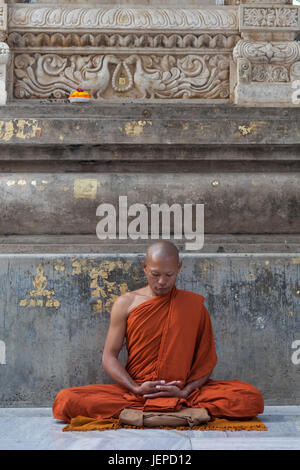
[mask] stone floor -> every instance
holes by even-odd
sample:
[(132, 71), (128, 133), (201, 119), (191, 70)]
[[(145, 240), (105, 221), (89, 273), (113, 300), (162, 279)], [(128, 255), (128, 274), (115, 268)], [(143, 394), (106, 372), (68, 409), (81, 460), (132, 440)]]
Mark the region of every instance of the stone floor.
[(66, 423), (53, 419), (51, 408), (0, 408), (0, 450), (138, 450), (204, 450), (228, 449), (241, 450), (256, 449), (289, 450), (300, 449), (300, 406), (266, 406), (264, 414), (259, 416), (268, 427), (268, 431), (249, 431), (229, 432), (209, 431), (148, 430), (122, 429), (118, 430), (79, 432), (61, 432)]

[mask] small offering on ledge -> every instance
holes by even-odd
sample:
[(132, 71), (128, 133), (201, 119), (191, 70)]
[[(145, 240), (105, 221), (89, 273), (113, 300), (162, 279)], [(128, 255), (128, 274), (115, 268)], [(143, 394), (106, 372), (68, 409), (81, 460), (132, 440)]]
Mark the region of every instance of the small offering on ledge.
[(86, 91), (81, 90), (83, 89), (78, 88), (71, 94), (70, 94), (68, 98), (69, 98), (70, 102), (87, 102), (91, 100), (91, 95)]

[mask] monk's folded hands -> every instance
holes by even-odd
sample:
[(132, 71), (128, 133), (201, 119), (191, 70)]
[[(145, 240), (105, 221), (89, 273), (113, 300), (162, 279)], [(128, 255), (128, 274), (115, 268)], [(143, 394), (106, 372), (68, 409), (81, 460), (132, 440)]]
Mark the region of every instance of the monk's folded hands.
[[(177, 386), (180, 384), (180, 381), (170, 381), (172, 382), (164, 383), (159, 383), (154, 385), (154, 388), (152, 385), (150, 393), (143, 394), (144, 399), (145, 398), (153, 398), (162, 396), (165, 397), (174, 397), (183, 398), (183, 394), (181, 389)], [(160, 381), (163, 382), (165, 381)]]

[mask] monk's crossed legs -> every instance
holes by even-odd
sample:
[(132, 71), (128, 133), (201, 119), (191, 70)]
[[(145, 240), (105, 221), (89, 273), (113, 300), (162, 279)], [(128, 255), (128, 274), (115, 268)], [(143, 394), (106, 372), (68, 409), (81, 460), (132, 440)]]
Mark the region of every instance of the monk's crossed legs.
[[(156, 399), (147, 399), (130, 393), (130, 400), (128, 397), (128, 391), (124, 388), (116, 384), (102, 384), (98, 385), (89, 385), (78, 387), (73, 387), (61, 390), (57, 395), (53, 405), (53, 417), (68, 422), (73, 418), (77, 416), (86, 416), (94, 418), (118, 418), (120, 412), (125, 408), (137, 409), (147, 411), (159, 411), (155, 405), (151, 410), (151, 401)], [(237, 418), (248, 418), (253, 417), (263, 412), (264, 406), (263, 398), (261, 392), (254, 386), (238, 380), (222, 381), (209, 380), (206, 384), (199, 389), (194, 390), (177, 409), (163, 409), (160, 411), (178, 411), (183, 406), (199, 408), (206, 408), (212, 417)]]

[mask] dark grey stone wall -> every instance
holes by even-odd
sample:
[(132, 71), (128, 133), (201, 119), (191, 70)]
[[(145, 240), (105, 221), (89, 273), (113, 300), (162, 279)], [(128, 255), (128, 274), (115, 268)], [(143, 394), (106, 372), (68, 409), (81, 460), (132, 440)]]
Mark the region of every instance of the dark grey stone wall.
[[(127, 196), (128, 207), (137, 202), (145, 204), (148, 209), (149, 219), (149, 232), (151, 227), (150, 219), (151, 204), (167, 203), (170, 207), (174, 203), (182, 205), (189, 203), (205, 204), (205, 232), (214, 234), (233, 233), (247, 234), (273, 232), (273, 233), (296, 234), (300, 232), (300, 173), (291, 174), (287, 173), (241, 173), (217, 171), (213, 173), (172, 173), (164, 169), (157, 173), (152, 173), (146, 170), (143, 172), (126, 174), (122, 172), (106, 173), (101, 172), (80, 174), (56, 173), (12, 173), (0, 176), (0, 199), (6, 202), (0, 222), (0, 233), (5, 234), (23, 235), (56, 234), (89, 234), (96, 233), (96, 226), (100, 219), (96, 214), (97, 207), (102, 203), (110, 203), (116, 208), (117, 218), (119, 217), (119, 196)], [(91, 193), (84, 197), (80, 192), (80, 183), (88, 184), (91, 180)], [(28, 213), (30, 207), (30, 218)]]
[[(139, 256), (60, 256), (50, 255), (38, 256), (28, 255), (10, 256), (0, 255), (0, 286), (3, 293), (0, 303), (0, 339), (6, 342), (6, 364), (0, 366), (1, 406), (50, 406), (56, 394), (61, 388), (87, 384), (112, 382), (101, 367), (101, 358), (110, 317), (110, 310), (113, 300), (124, 291), (143, 286), (146, 282), (141, 266)], [(200, 293), (206, 297), (205, 304), (211, 316), (214, 330), (218, 359), (212, 378), (222, 380), (237, 378), (252, 383), (262, 391), (267, 404), (290, 404), (299, 402), (299, 367), (292, 362), (292, 342), (299, 339), (300, 273), (300, 257), (271, 255), (229, 255), (223, 254), (207, 256), (197, 254), (193, 256), (183, 256), (183, 265), (176, 287)], [(124, 346), (120, 355), (121, 363), (126, 364), (126, 351)]]

